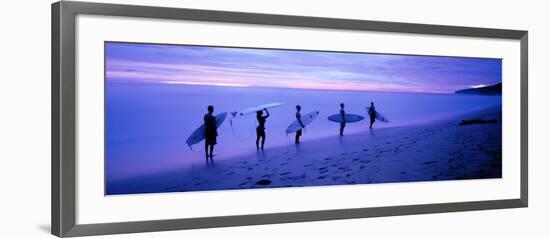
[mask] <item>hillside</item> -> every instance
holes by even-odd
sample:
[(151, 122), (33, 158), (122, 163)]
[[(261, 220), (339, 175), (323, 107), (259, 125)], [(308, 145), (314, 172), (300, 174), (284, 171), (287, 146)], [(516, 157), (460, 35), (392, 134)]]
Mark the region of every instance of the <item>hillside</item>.
[(462, 90), (455, 91), (456, 94), (467, 94), (486, 95), (501, 95), (502, 93), (502, 83), (499, 83), (494, 85), (477, 88), (462, 89)]

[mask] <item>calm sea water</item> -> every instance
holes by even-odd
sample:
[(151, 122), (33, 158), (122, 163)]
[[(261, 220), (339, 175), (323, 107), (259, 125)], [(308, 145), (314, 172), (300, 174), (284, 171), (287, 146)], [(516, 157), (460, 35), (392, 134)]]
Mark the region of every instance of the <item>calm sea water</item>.
[[(266, 148), (292, 144), (294, 139), (293, 135), (285, 136), (285, 128), (295, 120), (295, 104), (302, 105), (302, 114), (317, 110), (320, 114), (316, 121), (308, 126), (301, 140), (305, 141), (337, 135), (339, 131), (339, 124), (326, 120), (328, 116), (339, 113), (339, 103), (345, 103), (346, 113), (358, 114), (368, 118), (366, 108), (371, 101), (375, 103), (376, 109), (392, 122), (385, 124), (376, 121), (374, 128), (401, 126), (430, 122), (466, 112), (476, 110), (501, 104), (501, 96), (483, 96), (444, 94), (398, 93), (284, 89), (201, 86), (161, 84), (116, 83), (108, 82), (106, 88), (106, 178), (108, 183), (117, 180), (154, 173), (204, 162), (204, 146), (202, 142), (190, 148), (185, 143), (188, 136), (203, 123), (203, 117), (209, 104), (215, 106), (215, 113), (240, 111), (250, 107), (273, 102), (281, 102), (287, 104), (270, 110), (271, 115), (266, 121)], [(233, 119), (233, 127), (230, 126), (230, 115), (219, 129), (218, 144), (215, 149), (216, 160), (229, 159), (255, 152), (255, 130), (256, 124), (255, 113), (250, 115)], [(368, 119), (355, 123), (348, 123), (344, 132), (350, 134), (368, 130)]]

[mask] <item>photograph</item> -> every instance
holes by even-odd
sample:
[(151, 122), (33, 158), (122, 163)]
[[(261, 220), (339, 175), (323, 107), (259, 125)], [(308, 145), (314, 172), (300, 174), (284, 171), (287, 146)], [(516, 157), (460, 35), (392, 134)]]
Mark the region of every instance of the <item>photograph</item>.
[(435, 55), (415, 55), (378, 52), (353, 52), (295, 49), (251, 48), (227, 46), (191, 45), (104, 41), (105, 125), (105, 195), (118, 195), (156, 193), (345, 185), (349, 186), (387, 183), (428, 182), (502, 178), (502, 59)]

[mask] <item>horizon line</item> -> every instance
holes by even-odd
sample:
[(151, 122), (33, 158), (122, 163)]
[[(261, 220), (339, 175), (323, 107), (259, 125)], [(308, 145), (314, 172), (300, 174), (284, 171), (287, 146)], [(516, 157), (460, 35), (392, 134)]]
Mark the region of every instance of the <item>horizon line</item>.
[[(161, 81), (155, 82), (143, 80), (139, 81), (133, 80), (111, 80), (105, 79), (105, 83), (111, 83), (148, 84), (182, 85), (194, 86), (219, 87), (225, 87), (256, 88), (279, 89), (311, 90), (336, 91), (370, 92), (395, 93), (418, 93), (441, 94), (455, 94), (456, 91), (464, 89), (475, 88), (479, 87), (466, 87), (453, 91), (448, 92), (436, 91), (412, 91), (390, 90), (383, 90), (361, 89), (343, 89), (321, 88), (292, 87), (263, 86), (249, 85), (245, 84), (233, 83), (214, 83), (182, 81)], [(497, 83), (492, 85), (495, 85), (503, 82)], [(488, 86), (493, 86), (491, 85), (485, 85)]]

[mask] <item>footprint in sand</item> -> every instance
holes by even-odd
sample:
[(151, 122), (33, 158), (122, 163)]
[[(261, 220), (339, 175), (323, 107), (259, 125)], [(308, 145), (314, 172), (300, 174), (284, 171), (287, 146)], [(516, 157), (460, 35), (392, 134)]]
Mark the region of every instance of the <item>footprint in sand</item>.
[(422, 163), (426, 165), (437, 163), (437, 161), (428, 161), (426, 162)]
[(304, 167), (310, 167), (314, 164), (305, 164)]
[(320, 176), (316, 179), (321, 180), (326, 178), (326, 176)]
[(285, 173), (281, 173), (280, 176), (284, 176), (289, 174), (292, 172), (283, 172)]
[(228, 176), (235, 174), (236, 173), (232, 171), (226, 174)]

